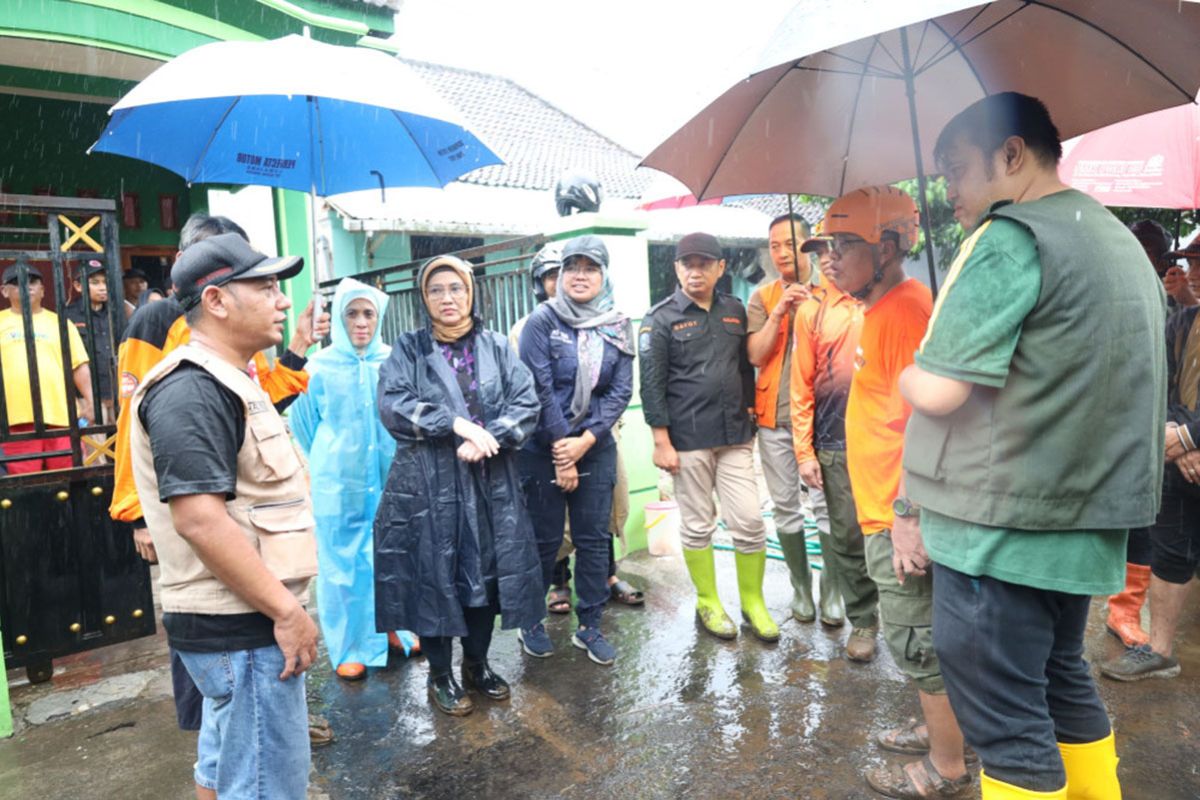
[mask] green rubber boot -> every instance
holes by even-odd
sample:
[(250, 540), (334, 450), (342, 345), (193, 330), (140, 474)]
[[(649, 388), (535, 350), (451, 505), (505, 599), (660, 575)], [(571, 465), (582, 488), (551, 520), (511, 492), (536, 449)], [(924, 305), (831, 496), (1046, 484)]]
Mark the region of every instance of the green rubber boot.
[(700, 549), (683, 548), (684, 559), (697, 593), (696, 610), (697, 618), (709, 633), (721, 639), (735, 639), (737, 635), (737, 627), (721, 606), (717, 592), (714, 552), (711, 546)]
[(764, 642), (774, 642), (780, 639), (780, 630), (771, 617), (765, 603), (762, 592), (766, 563), (766, 550), (754, 553), (745, 554), (740, 552), (735, 552), (735, 557), (742, 616), (755, 636)]
[(822, 566), (819, 582), (820, 597), (819, 602), (821, 624), (827, 627), (838, 628), (843, 626), (845, 619), (845, 608), (838, 578), (836, 559), (833, 552), (832, 535), (819, 533), (822, 556)]
[(816, 619), (817, 613), (813, 600), (811, 573), (808, 562), (804, 533), (792, 533), (778, 532), (778, 537), (783, 555), (788, 568), (794, 593), (791, 605), (792, 616), (799, 622), (810, 623)]

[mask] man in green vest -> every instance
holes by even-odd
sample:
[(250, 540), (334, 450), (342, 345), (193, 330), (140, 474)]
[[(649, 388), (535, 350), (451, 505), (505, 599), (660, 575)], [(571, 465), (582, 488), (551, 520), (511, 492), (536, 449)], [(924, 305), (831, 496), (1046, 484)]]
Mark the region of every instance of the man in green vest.
[[(1118, 800), (1117, 758), (1109, 719), (1082, 654), (1090, 596), (1116, 593), (1123, 587), (1127, 530), (1153, 523), (1159, 504), (1165, 432), (1165, 296), (1135, 237), (1096, 201), (1062, 184), (1056, 173), (1061, 147), (1057, 130), (1039, 99), (1005, 92), (980, 100), (949, 121), (934, 149), (959, 221), (971, 229), (944, 283), (915, 362), (901, 377), (901, 392), (915, 409), (906, 430), (904, 495), (895, 502), (920, 511), (917, 546), (896, 553), (897, 568), (913, 574), (934, 571), (934, 641), (948, 693), (966, 740), (981, 757), (983, 798), (1075, 798)], [(918, 517), (897, 514), (897, 522), (916, 526)]]

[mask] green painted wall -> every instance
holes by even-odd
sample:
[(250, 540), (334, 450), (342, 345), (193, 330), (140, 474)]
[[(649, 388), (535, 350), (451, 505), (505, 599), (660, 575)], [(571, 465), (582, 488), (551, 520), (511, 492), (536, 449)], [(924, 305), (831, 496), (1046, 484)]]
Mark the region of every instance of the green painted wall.
[(276, 244), (278, 254), (303, 255), (305, 262), (303, 269), (298, 275), (283, 283), (283, 290), (292, 302), (285, 328), (284, 343), (289, 340), (297, 317), (303, 310), (312, 296), (312, 289), (314, 261), (312, 251), (312, 244), (309, 196), (305, 193), (278, 189), (273, 191), (276, 226)]
[(123, 190), (138, 195), (141, 213), (141, 226), (135, 229), (122, 227), (119, 233), (122, 246), (151, 245), (174, 246), (178, 240), (178, 230), (162, 230), (159, 214), (159, 194), (169, 194), (178, 197), (180, 225), (189, 212), (189, 195), (185, 181), (167, 170), (135, 160), (107, 154), (86, 155), (86, 150), (96, 139), (107, 121), (106, 109), (99, 105), (0, 94), (0, 115), (5, 121), (6, 136), (0, 137), (0, 183), (8, 193), (31, 194), (40, 187), (51, 186), (55, 195), (76, 196), (80, 189), (96, 190), (100, 197), (117, 199)]
[(12, 736), (13, 732), (13, 725), (7, 684), (7, 680), (0, 676), (0, 739)]

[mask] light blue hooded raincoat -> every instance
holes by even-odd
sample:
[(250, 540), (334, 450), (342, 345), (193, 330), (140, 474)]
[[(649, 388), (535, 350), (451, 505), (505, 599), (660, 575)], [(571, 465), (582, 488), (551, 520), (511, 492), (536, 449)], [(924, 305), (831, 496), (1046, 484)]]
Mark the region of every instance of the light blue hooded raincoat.
[(375, 630), (373, 522), (397, 443), (380, 422), (375, 396), (381, 367), (391, 351), (381, 340), (382, 323), (362, 354), (353, 347), (343, 318), (347, 307), (354, 299), (367, 298), (375, 305), (381, 324), (389, 299), (383, 292), (347, 277), (336, 288), (332, 310), (332, 345), (316, 353), (306, 365), (310, 377), (308, 389), (291, 407), (289, 418), (293, 433), (308, 457), (318, 545), (319, 571), (316, 580), (320, 624), (333, 667), (352, 661), (371, 667), (386, 666), (388, 653), (387, 635)]

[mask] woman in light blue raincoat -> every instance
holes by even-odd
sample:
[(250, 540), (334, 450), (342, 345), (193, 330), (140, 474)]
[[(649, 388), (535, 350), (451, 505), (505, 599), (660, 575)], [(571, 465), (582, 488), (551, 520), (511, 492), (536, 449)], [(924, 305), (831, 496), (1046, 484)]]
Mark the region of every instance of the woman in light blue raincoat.
[(318, 544), (317, 600), (321, 625), (329, 656), (338, 676), (350, 681), (365, 678), (366, 668), (386, 666), (389, 642), (408, 651), (413, 639), (404, 633), (401, 638), (375, 631), (373, 523), (396, 442), (381, 424), (375, 402), (380, 368), (391, 351), (382, 341), (378, 325), (388, 305), (387, 294), (348, 277), (338, 285), (333, 302), (332, 345), (315, 354), (306, 365), (310, 376), (308, 391), (293, 405), (289, 417), (293, 433), (308, 456)]

